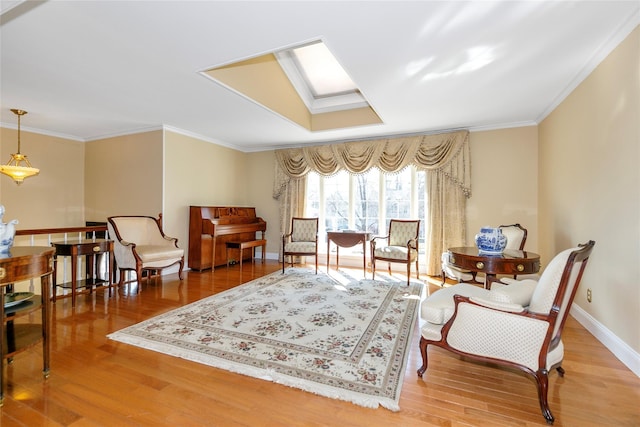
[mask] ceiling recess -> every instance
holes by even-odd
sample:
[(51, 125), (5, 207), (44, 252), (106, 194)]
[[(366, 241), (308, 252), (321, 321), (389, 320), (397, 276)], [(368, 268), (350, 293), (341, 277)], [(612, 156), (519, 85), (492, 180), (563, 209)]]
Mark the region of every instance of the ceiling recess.
[(293, 47), (205, 70), (203, 74), (229, 89), (291, 121), (311, 131), (321, 131), (359, 126), (378, 125), (383, 122), (366, 100), (360, 90), (322, 41), (315, 41)]

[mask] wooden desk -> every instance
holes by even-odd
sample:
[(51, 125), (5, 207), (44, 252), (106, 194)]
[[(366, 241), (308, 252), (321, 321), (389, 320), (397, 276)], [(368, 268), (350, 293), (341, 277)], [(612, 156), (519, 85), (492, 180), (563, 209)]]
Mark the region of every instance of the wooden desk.
[[(71, 288), (72, 307), (76, 306), (75, 305), (78, 288), (85, 288), (83, 292), (92, 291), (95, 286), (108, 286), (111, 296), (111, 277), (113, 272), (114, 258), (114, 242), (111, 240), (99, 239), (70, 239), (65, 242), (52, 242), (51, 245), (55, 247), (56, 251), (54, 259), (54, 270), (57, 266), (57, 256), (71, 256), (71, 281), (60, 284), (56, 283), (57, 278), (55, 273), (53, 277), (52, 299), (55, 303), (57, 296), (56, 285), (66, 289)], [(105, 276), (107, 280), (99, 279), (99, 274), (93, 271), (94, 259), (94, 255), (104, 254), (107, 253), (109, 257), (108, 266), (108, 271)], [(85, 279), (77, 281), (77, 264), (79, 256), (87, 256), (86, 265)]]
[[(53, 271), (53, 264), (54, 248), (46, 247), (12, 247), (9, 256), (0, 259), (0, 314), (2, 321), (2, 327), (0, 327), (0, 366), (0, 406), (2, 406), (4, 395), (4, 360), (11, 358), (16, 354), (43, 341), (43, 374), (46, 379), (49, 375), (50, 357), (49, 289), (50, 290), (49, 278)], [(41, 296), (36, 295), (21, 303), (5, 309), (4, 305), (6, 288), (15, 283), (15, 282), (40, 278), (41, 288)], [(14, 319), (34, 312), (41, 309), (41, 324), (27, 323), (14, 324)]]
[(528, 251), (512, 250), (506, 249), (502, 254), (494, 255), (480, 254), (476, 246), (473, 247), (456, 247), (448, 249), (449, 257), (449, 262), (456, 267), (466, 270), (485, 273), (487, 277), (485, 282), (485, 286), (488, 290), (498, 274), (508, 275), (531, 274), (537, 273), (540, 268), (540, 255)]
[(339, 232), (327, 231), (327, 272), (329, 271), (330, 251), (330, 245), (332, 240), (336, 245), (336, 268), (339, 268), (339, 247), (352, 247), (362, 242), (363, 256), (363, 271), (366, 279), (366, 243), (370, 238), (370, 233), (366, 232)]

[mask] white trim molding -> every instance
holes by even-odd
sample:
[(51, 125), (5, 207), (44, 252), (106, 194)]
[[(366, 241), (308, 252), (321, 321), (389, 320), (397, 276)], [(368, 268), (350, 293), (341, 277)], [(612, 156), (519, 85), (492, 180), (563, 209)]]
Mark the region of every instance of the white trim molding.
[(640, 377), (640, 354), (633, 349), (583, 309), (574, 303), (571, 309), (570, 314), (610, 351), (637, 376)]

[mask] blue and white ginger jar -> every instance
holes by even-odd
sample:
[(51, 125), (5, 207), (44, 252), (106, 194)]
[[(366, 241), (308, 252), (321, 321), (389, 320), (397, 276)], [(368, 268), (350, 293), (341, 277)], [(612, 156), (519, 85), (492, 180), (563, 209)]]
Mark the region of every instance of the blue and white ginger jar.
[(7, 223), (3, 223), (3, 218), (5, 210), (4, 206), (0, 204), (0, 254), (8, 254), (13, 244), (16, 231), (15, 225), (18, 224), (18, 220), (12, 220)]
[(489, 254), (502, 254), (507, 244), (507, 237), (502, 234), (502, 230), (499, 228), (490, 227), (486, 226), (481, 228), (480, 232), (475, 237), (475, 241), (480, 253)]

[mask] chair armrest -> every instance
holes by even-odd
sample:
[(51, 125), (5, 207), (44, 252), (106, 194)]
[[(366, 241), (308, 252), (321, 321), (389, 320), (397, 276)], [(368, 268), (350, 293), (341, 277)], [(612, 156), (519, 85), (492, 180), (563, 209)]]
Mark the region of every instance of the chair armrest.
[(493, 280), (496, 282), (502, 283), (504, 284), (511, 285), (517, 282), (517, 279), (515, 279), (511, 277), (500, 277), (502, 278), (497, 278)]
[(486, 306), (475, 301), (468, 297), (454, 296), (456, 306), (453, 316), (444, 326), (442, 330), (442, 339), (452, 348), (464, 354), (479, 356), (509, 361), (527, 367), (535, 372), (540, 368), (540, 362), (545, 363), (541, 353), (545, 353), (551, 339), (552, 332), (551, 325), (547, 317), (528, 312), (526, 309), (520, 312), (505, 311)]
[[(460, 295), (454, 295), (454, 300), (455, 306), (454, 315), (455, 317), (455, 310), (457, 310), (460, 303), (467, 303), (481, 307), (484, 309), (504, 313), (504, 314), (520, 316), (543, 321), (549, 323), (549, 315), (537, 313), (529, 312), (527, 308), (520, 306), (519, 304), (505, 303), (498, 302), (476, 297), (468, 297)], [(522, 307), (522, 311), (512, 311), (508, 309), (509, 307), (513, 308), (518, 307)]]
[(126, 241), (122, 240), (114, 239), (114, 256), (116, 260), (117, 264), (119, 268), (135, 268), (137, 255), (135, 253), (136, 244)]
[(376, 245), (376, 240), (381, 239), (383, 239), (388, 240), (389, 236), (388, 235), (386, 236), (375, 236), (370, 239), (370, 247), (374, 249)]
[(163, 237), (167, 242), (172, 243), (177, 247), (178, 247), (177, 243), (179, 238), (171, 237), (164, 235)]
[(495, 310), (513, 313), (521, 313), (526, 309), (521, 305), (512, 303), (498, 302), (476, 297), (470, 297), (469, 301), (478, 305)]
[[(407, 243), (407, 248), (410, 249), (417, 249), (417, 243), (418, 239), (416, 238), (411, 238)], [(412, 244), (413, 242), (413, 246)]]

